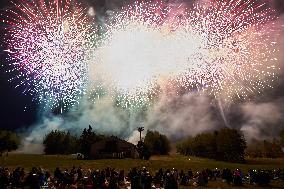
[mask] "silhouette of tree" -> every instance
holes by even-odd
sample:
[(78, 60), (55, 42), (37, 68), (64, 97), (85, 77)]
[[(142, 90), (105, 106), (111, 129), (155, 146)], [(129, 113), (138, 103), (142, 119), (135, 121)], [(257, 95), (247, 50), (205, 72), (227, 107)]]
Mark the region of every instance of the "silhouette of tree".
[(0, 154), (2, 157), (2, 153), (6, 151), (9, 152), (17, 149), (20, 143), (19, 138), (16, 133), (15, 133), (11, 131), (4, 130), (0, 130)]
[(170, 149), (170, 143), (168, 139), (165, 135), (163, 135), (156, 131), (152, 131), (148, 130), (144, 140), (145, 145), (149, 148), (151, 155), (166, 155), (169, 153)]
[(250, 141), (246, 150), (246, 155), (247, 155), (254, 158), (261, 157), (270, 158), (274, 158), (281, 157), (283, 154), (281, 147), (280, 141), (275, 139), (273, 141), (263, 140), (261, 140), (263, 141), (254, 139)]
[(239, 131), (235, 129), (224, 128), (224, 129), (219, 130), (217, 135), (216, 138), (216, 145), (217, 149), (216, 151), (217, 155), (216, 159), (219, 160), (234, 162), (244, 162), (245, 160), (244, 156), (245, 154), (246, 145), (246, 141), (242, 133)]
[(179, 153), (186, 155), (191, 155), (209, 158), (218, 160), (234, 162), (244, 162), (244, 158), (246, 146), (246, 142), (244, 137), (242, 133), (235, 129), (224, 128), (218, 131), (211, 133), (205, 133), (199, 134), (192, 138), (190, 137), (177, 145), (177, 149)]
[(143, 130), (144, 132), (144, 127), (138, 127), (137, 129), (140, 134), (140, 143), (142, 141), (141, 134)]
[(138, 141), (137, 148), (137, 149), (139, 156), (140, 159), (149, 160), (151, 156), (151, 153), (148, 146), (146, 145), (145, 144), (143, 141)]
[(45, 136), (43, 142), (44, 148), (44, 152), (47, 154), (70, 154), (75, 153), (78, 151), (78, 147), (77, 142), (78, 141), (77, 137), (70, 134), (70, 132), (61, 131), (57, 130), (53, 130), (55, 131), (52, 131)]
[(104, 139), (106, 137), (103, 135), (97, 135), (94, 131), (93, 133), (92, 128), (89, 124), (89, 128), (87, 129), (85, 128), (82, 133), (80, 137), (78, 142), (79, 142), (80, 151), (84, 156), (87, 160), (88, 159), (90, 158), (90, 154), (91, 146), (95, 143), (99, 141)]

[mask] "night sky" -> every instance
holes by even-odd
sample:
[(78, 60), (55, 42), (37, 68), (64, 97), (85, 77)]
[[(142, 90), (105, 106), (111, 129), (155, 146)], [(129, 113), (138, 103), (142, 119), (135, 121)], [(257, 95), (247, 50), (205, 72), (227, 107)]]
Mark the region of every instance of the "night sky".
[[(32, 96), (23, 94), (23, 88), (19, 87), (20, 88), (15, 88), (17, 81), (11, 82), (7, 81), (10, 79), (16, 74), (15, 72), (11, 74), (5, 72), (10, 68), (7, 66), (8, 62), (6, 60), (6, 53), (2, 51), (5, 49), (5, 45), (3, 37), (5, 30), (1, 24), (0, 29), (0, 39), (1, 43), (0, 48), (0, 91), (0, 129), (10, 129), (14, 130), (20, 128), (29, 126), (35, 122), (37, 118), (37, 112), (39, 108), (37, 103)], [(87, 2), (85, 1), (82, 3), (92, 6), (104, 6), (104, 0), (89, 0)], [(2, 11), (8, 8), (13, 6), (10, 0), (0, 0), (0, 10)]]
[[(0, 53), (1, 57), (0, 80), (0, 128), (10, 129), (14, 129), (19, 128), (24, 126), (28, 126), (35, 121), (36, 113), (35, 105), (32, 101), (32, 97), (28, 96), (22, 94), (22, 89), (20, 88), (16, 89), (15, 87), (16, 83), (7, 81), (14, 76), (5, 72), (8, 70), (7, 61), (5, 61), (6, 55), (3, 51), (5, 48), (5, 44), (3, 40), (3, 36), (5, 31), (2, 24), (0, 28), (1, 49)], [(9, 0), (0, 1), (0, 6), (1, 12), (8, 7), (12, 6)]]
[[(2, 51), (5, 49), (5, 44), (3, 38), (5, 31), (3, 28), (3, 25), (1, 25), (0, 30), (0, 38), (1, 42), (0, 51), (1, 65), (0, 70), (0, 129), (15, 129), (29, 126), (35, 122), (37, 118), (37, 112), (39, 108), (35, 101), (33, 101), (33, 97), (26, 95), (22, 94), (23, 88), (15, 88), (17, 82), (8, 82), (9, 77), (10, 78), (14, 76), (5, 72), (8, 70), (5, 52)], [(274, 0), (272, 5), (277, 8), (279, 12), (284, 12), (284, 0)], [(1, 11), (5, 10), (8, 7), (12, 6), (9, 0), (0, 0), (0, 7)], [(279, 87), (272, 91), (273, 95), (281, 96), (283, 92), (281, 82)], [(89, 3), (93, 5), (97, 3), (96, 1), (89, 0)]]

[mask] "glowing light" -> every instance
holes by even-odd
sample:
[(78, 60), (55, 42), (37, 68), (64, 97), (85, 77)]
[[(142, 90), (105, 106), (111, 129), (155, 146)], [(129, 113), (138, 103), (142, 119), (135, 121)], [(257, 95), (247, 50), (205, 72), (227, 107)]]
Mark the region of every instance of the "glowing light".
[(64, 108), (68, 106), (77, 103), (80, 96), (84, 94), (87, 77), (88, 67), (87, 63), (89, 48), (89, 41), (91, 31), (91, 27), (88, 22), (88, 18), (85, 13), (85, 9), (81, 8), (80, 5), (70, 0), (56, 0), (48, 2), (39, 0), (40, 1), (25, 1), (14, 3), (15, 8), (6, 11), (4, 22), (7, 26), (9, 33), (6, 35), (8, 46), (6, 51), (8, 54), (12, 69), (8, 71), (15, 71), (20, 74), (10, 80), (19, 80), (18, 86), (22, 85), (26, 87), (25, 93), (29, 93), (35, 96), (39, 101), (47, 106)]
[(178, 96), (182, 92), (200, 91), (208, 92), (217, 98), (222, 97), (229, 99), (237, 97), (245, 99), (266, 87), (271, 87), (270, 83), (276, 76), (275, 72), (278, 68), (275, 57), (277, 29), (274, 24), (274, 11), (267, 7), (265, 3), (259, 3), (253, 0), (241, 0), (209, 1), (194, 4), (188, 10), (181, 5), (171, 5), (163, 1), (153, 2), (136, 2), (109, 16), (106, 20), (105, 26), (100, 27), (100, 38), (93, 38), (99, 32), (91, 27), (88, 20), (88, 15), (92, 17), (96, 15), (92, 7), (86, 10), (70, 0), (55, 0), (49, 3), (43, 0), (33, 1), (27, 0), (21, 3), (15, 3), (16, 10), (7, 10), (4, 23), (8, 25), (7, 29), (10, 33), (7, 37), (8, 46), (7, 51), (12, 68), (8, 71), (16, 71), (20, 73), (11, 80), (20, 80), (18, 86), (24, 85), (27, 93), (33, 93), (42, 102), (53, 107), (76, 104), (81, 96), (90, 91), (97, 97), (104, 90), (109, 90), (122, 106), (134, 106), (147, 103), (163, 92), (174, 91)]
[(276, 28), (273, 23), (275, 17), (272, 10), (264, 5), (251, 0), (246, 1), (240, 0), (230, 0), (228, 1), (212, 1), (201, 4), (197, 4), (190, 10), (183, 14), (183, 18), (176, 18), (176, 22), (172, 24), (175, 29), (176, 40), (179, 45), (175, 50), (178, 54), (180, 60), (177, 65), (179, 71), (171, 78), (182, 87), (190, 90), (196, 88), (201, 91), (206, 91), (217, 97), (221, 96), (229, 99), (235, 96), (246, 99), (249, 95), (260, 91), (265, 87), (269, 86), (275, 75), (274, 61), (268, 61), (269, 57), (274, 57), (275, 47)]
[(145, 102), (162, 92), (167, 92), (169, 85), (179, 96), (179, 91), (202, 91), (207, 92), (215, 96), (230, 99), (236, 96), (244, 99), (268, 86), (275, 76), (275, 61), (270, 61), (274, 55), (275, 50), (275, 28), (273, 22), (275, 18), (272, 10), (261, 4), (251, 0), (247, 1), (239, 0), (230, 0), (228, 1), (212, 1), (200, 4), (194, 4), (190, 10), (177, 8), (161, 2), (151, 3), (135, 3), (125, 8), (108, 21), (105, 38), (97, 54), (97, 60), (102, 65), (106, 78), (123, 99), (128, 99), (129, 103), (136, 100)]
[(139, 3), (137, 2), (132, 5), (126, 7), (120, 12), (114, 15), (107, 23), (105, 36), (101, 46), (97, 51), (96, 61), (102, 65), (105, 75), (106, 82), (111, 83), (111, 86), (118, 95), (120, 99), (128, 99), (129, 100), (127, 104), (131, 105), (130, 101), (136, 101), (145, 102), (149, 100), (149, 93), (155, 93), (156, 80), (161, 74), (165, 72), (166, 65), (170, 60), (170, 54), (167, 54), (167, 42), (165, 38), (166, 33), (161, 30), (164, 21), (167, 14), (170, 10), (169, 7), (163, 7), (162, 2), (152, 3)]
[(93, 7), (90, 7), (88, 10), (88, 14), (93, 17), (97, 14), (96, 13)]

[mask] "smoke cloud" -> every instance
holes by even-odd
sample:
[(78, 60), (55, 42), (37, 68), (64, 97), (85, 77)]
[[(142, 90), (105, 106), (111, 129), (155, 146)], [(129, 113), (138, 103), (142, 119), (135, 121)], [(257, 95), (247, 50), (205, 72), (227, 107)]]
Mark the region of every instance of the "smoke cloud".
[(113, 100), (114, 99), (107, 96), (101, 98), (94, 103), (84, 99), (78, 109), (70, 111), (62, 115), (55, 115), (44, 113), (40, 115), (40, 121), (26, 132), (27, 134), (22, 143), (22, 147), (18, 151), (27, 153), (31, 152), (36, 153), (41, 153), (43, 148), (40, 144), (42, 144), (43, 137), (52, 130), (60, 130), (69, 131), (75, 134), (80, 135), (83, 129), (91, 125), (94, 131), (101, 134), (112, 135), (118, 136), (127, 140), (130, 142), (135, 143), (139, 140), (139, 134), (137, 131), (137, 127), (144, 126), (146, 130), (156, 130), (168, 136), (173, 140), (178, 140), (190, 135), (193, 136), (199, 133), (217, 129), (224, 125), (220, 116), (216, 112), (216, 108), (215, 104), (210, 97), (198, 94), (184, 94), (186, 95), (172, 97), (170, 98), (165, 95), (150, 107), (148, 109), (130, 110), (118, 107)]
[(196, 94), (184, 94), (186, 95), (168, 98), (165, 96), (150, 110), (148, 116), (147, 129), (157, 130), (165, 134), (174, 140), (180, 139), (190, 135), (193, 136), (199, 133), (216, 129), (224, 125), (219, 117), (214, 116), (216, 108), (215, 104), (211, 101), (213, 100), (207, 96)]
[[(266, 90), (249, 102), (235, 102), (228, 104), (221, 104), (215, 99), (207, 95), (194, 93), (184, 94), (180, 96), (171, 96), (163, 94), (149, 107), (135, 110), (131, 110), (123, 108), (117, 106), (113, 98), (108, 96), (103, 96), (94, 102), (90, 101), (88, 97), (83, 98), (79, 106), (61, 115), (54, 115), (53, 113), (44, 111), (39, 113), (38, 118), (38, 122), (23, 133), (24, 137), (21, 147), (17, 152), (32, 153), (43, 153), (42, 138), (53, 129), (67, 130), (80, 136), (83, 129), (91, 125), (96, 132), (109, 135), (115, 135), (125, 139), (135, 144), (139, 139), (139, 134), (136, 128), (142, 126), (146, 129), (156, 130), (168, 136), (171, 140), (175, 141), (188, 136), (193, 136), (199, 133), (215, 130), (227, 126), (240, 129), (244, 134), (248, 141), (253, 138), (262, 139), (270, 139), (278, 135), (279, 131), (284, 129), (284, 116), (283, 103), (284, 91), (282, 90), (284, 86), (284, 80), (283, 73), (279, 73), (277, 81), (274, 84), (274, 88)], [(284, 47), (283, 30), (278, 40), (280, 50), (278, 63), (283, 70), (283, 65), (284, 55), (280, 53)], [(122, 1), (116, 5), (116, 1), (106, 1), (107, 10), (111, 10), (121, 6)], [(279, 25), (283, 24), (283, 19), (281, 16), (276, 23)], [(146, 135), (144, 131), (143, 137)]]
[(257, 103), (259, 104), (252, 103), (248, 103), (242, 106), (243, 113), (244, 115), (245, 121), (241, 128), (241, 129), (244, 133), (247, 140), (254, 139), (254, 138), (259, 139), (270, 139), (278, 135), (280, 130), (283, 129), (283, 110), (280, 109), (280, 105), (272, 102), (269, 102), (265, 103)]

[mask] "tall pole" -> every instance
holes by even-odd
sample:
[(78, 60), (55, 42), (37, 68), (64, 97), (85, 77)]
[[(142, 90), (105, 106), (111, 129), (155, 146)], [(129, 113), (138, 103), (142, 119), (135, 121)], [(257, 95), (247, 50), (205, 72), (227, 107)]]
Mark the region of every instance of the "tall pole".
[(139, 127), (137, 128), (139, 133), (140, 133), (140, 142), (142, 142), (142, 139), (141, 134), (144, 129), (144, 127)]

